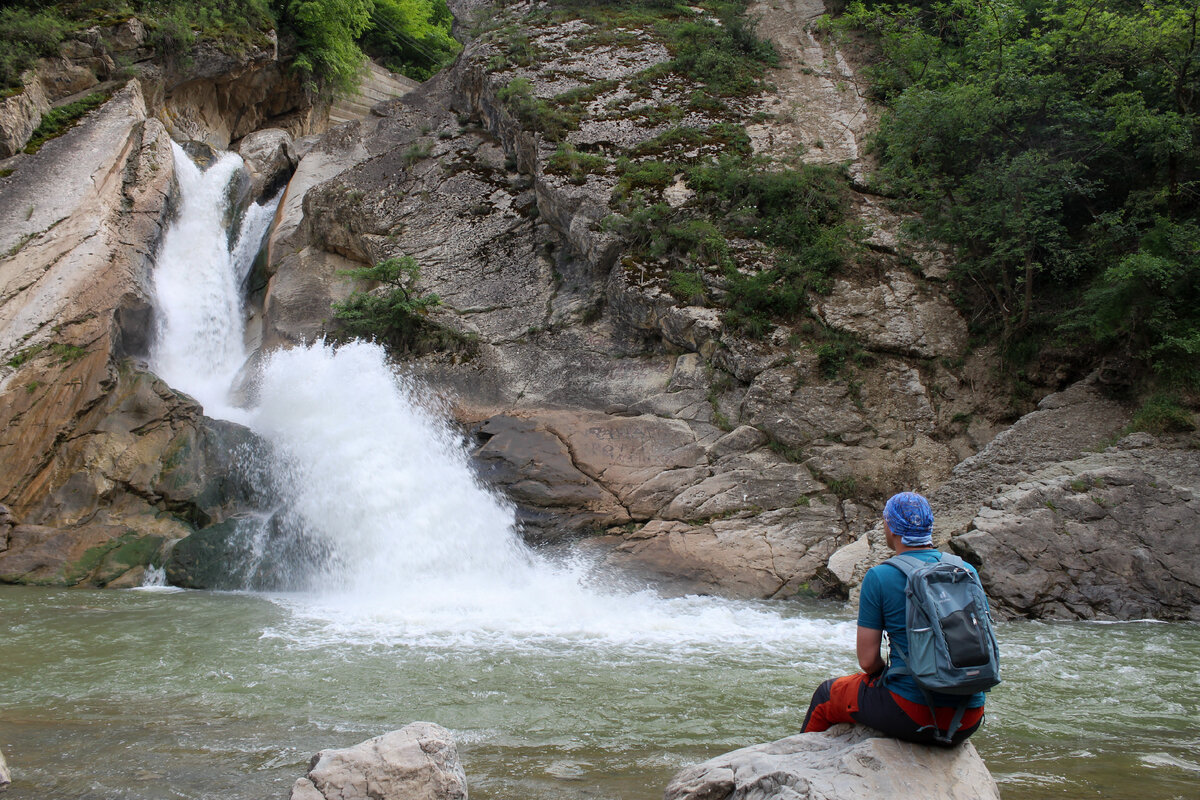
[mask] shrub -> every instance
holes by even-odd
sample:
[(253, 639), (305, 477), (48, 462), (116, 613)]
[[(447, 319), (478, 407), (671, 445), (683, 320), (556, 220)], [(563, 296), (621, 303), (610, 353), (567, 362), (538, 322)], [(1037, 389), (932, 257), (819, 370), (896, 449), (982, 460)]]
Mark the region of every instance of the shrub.
[(429, 309), (440, 304), (440, 298), (435, 294), (418, 295), (413, 292), (420, 273), (419, 266), (411, 256), (404, 256), (399, 258), (391, 258), (369, 267), (344, 271), (340, 274), (360, 280), (376, 282), (382, 285), (374, 291), (355, 291), (345, 302), (333, 304), (334, 316), (352, 336), (375, 338), (399, 349), (412, 346), (426, 325), (424, 318)]
[(1180, 402), (1177, 396), (1166, 394), (1156, 394), (1147, 399), (1134, 415), (1129, 426), (1128, 431), (1142, 431), (1158, 435), (1166, 433), (1180, 433), (1195, 430), (1195, 425), (1192, 415)]

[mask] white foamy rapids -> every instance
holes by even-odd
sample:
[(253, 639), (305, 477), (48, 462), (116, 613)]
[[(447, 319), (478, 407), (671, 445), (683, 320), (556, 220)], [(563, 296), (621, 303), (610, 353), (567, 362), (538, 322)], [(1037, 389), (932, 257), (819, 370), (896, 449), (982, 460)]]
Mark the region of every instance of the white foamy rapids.
[(629, 592), (592, 586), (587, 565), (554, 565), (525, 546), (515, 532), (512, 509), (476, 481), (462, 443), (437, 414), (427, 409), (412, 383), (394, 374), (379, 346), (358, 342), (337, 349), (321, 344), (273, 353), (264, 365), (252, 427), (272, 443), (280, 461), (277, 476), (289, 505), (305, 522), (305, 528), (337, 554), (324, 578), (328, 591), (312, 596), (277, 596), (304, 623), (283, 636), (318, 648), (334, 641), (457, 646), (524, 646), (579, 642), (687, 647), (689, 643), (740, 642), (757, 647), (788, 643), (834, 641), (835, 652), (845, 652), (853, 638), (848, 624), (783, 618), (772, 610), (707, 598), (662, 599), (650, 592)]
[(279, 199), (265, 205), (252, 205), (246, 212), (237, 242), (230, 248), (227, 234), (229, 185), (242, 169), (242, 159), (234, 153), (225, 153), (203, 173), (178, 145), (174, 144), (175, 160), (181, 200), (179, 215), (166, 234), (154, 273), (155, 291), (161, 313), (152, 360), (156, 372), (170, 385), (195, 397), (212, 417), (237, 416), (228, 403), (230, 385), (245, 361), (243, 302), (240, 291), (241, 283), (254, 261)]

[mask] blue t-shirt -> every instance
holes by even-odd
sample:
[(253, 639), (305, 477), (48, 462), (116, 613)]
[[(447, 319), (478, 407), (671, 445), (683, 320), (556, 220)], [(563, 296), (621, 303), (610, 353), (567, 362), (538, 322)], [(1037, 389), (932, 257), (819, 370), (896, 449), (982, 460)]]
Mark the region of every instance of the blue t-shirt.
[[(892, 666), (906, 665), (902, 653), (908, 650), (906, 627), (906, 600), (905, 593), (907, 578), (903, 571), (887, 564), (881, 564), (869, 569), (861, 585), (858, 625), (869, 629), (886, 631), (890, 641), (890, 661)], [(889, 690), (913, 702), (926, 703), (924, 695), (910, 674), (888, 677), (887, 686)], [(933, 549), (908, 551), (904, 554), (914, 556), (925, 562), (932, 563), (940, 559), (940, 552)], [(958, 706), (963, 696), (933, 693), (934, 704), (941, 706)], [(984, 706), (986, 693), (981, 692), (971, 696), (966, 707), (973, 708)], [(966, 567), (975, 573), (971, 564)]]

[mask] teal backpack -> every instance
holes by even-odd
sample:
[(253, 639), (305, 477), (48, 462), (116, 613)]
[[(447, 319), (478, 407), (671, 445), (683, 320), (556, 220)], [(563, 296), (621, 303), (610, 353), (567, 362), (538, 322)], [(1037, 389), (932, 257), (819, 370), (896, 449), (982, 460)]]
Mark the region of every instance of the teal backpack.
[(963, 700), (945, 734), (935, 726), (935, 739), (947, 744), (958, 730), (970, 695), (989, 690), (999, 683), (999, 654), (985, 595), (977, 575), (957, 556), (941, 554), (940, 560), (932, 563), (911, 556), (897, 555), (884, 562), (903, 571), (906, 577), (906, 629), (909, 651), (899, 650), (907, 666), (888, 669), (887, 676), (911, 674), (933, 712), (932, 692), (962, 696)]

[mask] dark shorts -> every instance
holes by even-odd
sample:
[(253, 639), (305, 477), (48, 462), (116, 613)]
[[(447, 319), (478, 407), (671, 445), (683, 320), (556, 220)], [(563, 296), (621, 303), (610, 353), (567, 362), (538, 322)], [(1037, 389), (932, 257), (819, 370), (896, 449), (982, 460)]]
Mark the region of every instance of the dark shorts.
[[(859, 723), (874, 728), (891, 737), (920, 744), (939, 744), (934, 727), (935, 718), (928, 706), (913, 702), (893, 693), (879, 683), (876, 676), (858, 674), (824, 681), (814, 693), (801, 732), (819, 732), (839, 723)], [(984, 707), (965, 709), (959, 728), (953, 736), (950, 744), (956, 744), (966, 739), (977, 730), (982, 722)], [(957, 708), (940, 708), (936, 709), (936, 724), (943, 732), (951, 723)]]

